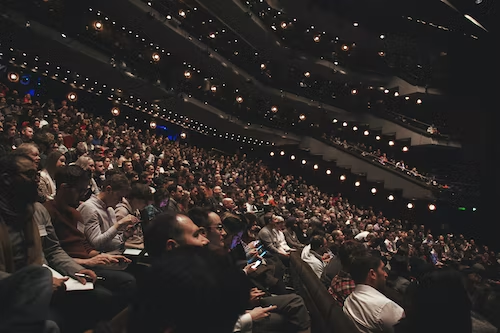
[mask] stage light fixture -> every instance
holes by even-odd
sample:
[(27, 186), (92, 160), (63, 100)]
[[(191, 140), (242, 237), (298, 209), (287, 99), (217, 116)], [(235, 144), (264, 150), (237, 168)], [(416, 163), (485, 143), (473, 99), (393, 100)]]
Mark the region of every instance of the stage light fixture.
[(381, 137), (377, 135), (376, 137), (376, 141), (377, 139), (378, 141), (382, 138)]
[(346, 180), (346, 176), (345, 175), (341, 175), (340, 178), (341, 181), (345, 181)]
[(339, 121), (337, 119), (333, 119), (332, 121), (333, 123), (337, 123)]
[(243, 98), (241, 96), (237, 96), (236, 99), (237, 103), (241, 104), (242, 102), (243, 104)]
[(68, 93), (67, 97), (70, 102), (75, 102), (77, 99), (77, 94), (75, 92), (72, 92)]
[(217, 87), (214, 85), (212, 85), (210, 89), (211, 91), (211, 92), (215, 93), (217, 91)]
[(377, 193), (377, 189), (376, 188), (372, 188), (371, 191), (372, 194), (376, 194)]
[(189, 79), (189, 77), (190, 79), (192, 75), (190, 71), (185, 71), (184, 74), (185, 78)]
[(352, 95), (356, 95), (358, 93), (357, 89), (352, 89), (351, 92)]
[(394, 92), (394, 96), (397, 97), (399, 96), (399, 92), (395, 91), (397, 92)]
[(359, 25), (359, 23), (358, 22), (354, 22), (353, 25), (354, 27), (358, 27)]
[(210, 33), (209, 36), (211, 39), (215, 39), (216, 38), (216, 34), (214, 33)]
[(276, 154), (274, 152), (270, 152), (270, 156), (272, 157)]
[(344, 43), (341, 47), (342, 51), (348, 51), (349, 50), (349, 46), (345, 44)]
[(10, 72), (9, 74), (8, 72), (8, 78), (10, 82), (14, 82), (15, 83), (19, 81), (19, 74), (14, 72)]
[(392, 194), (388, 196), (388, 200), (391, 201), (395, 200), (394, 199), (394, 197)]
[(95, 21), (93, 25), (95, 29), (99, 31), (102, 30), (103, 26), (102, 22), (100, 21)]
[(378, 54), (380, 57), (385, 57), (385, 55), (386, 55), (384, 51), (379, 51)]
[(307, 163), (306, 160), (302, 160), (301, 163), (304, 165)]
[(409, 100), (411, 98), (409, 96), (405, 96), (405, 100)]
[(313, 167), (314, 170), (317, 170), (319, 167), (316, 163)]
[(187, 134), (185, 132), (181, 132), (183, 133), (180, 133), (180, 138), (182, 139), (186, 139), (187, 138)]
[(314, 42), (318, 43), (320, 40), (320, 36), (318, 35), (313, 38)]
[(280, 26), (281, 26), (282, 29), (286, 29), (287, 27), (287, 23), (285, 22), (281, 22)]
[(117, 107), (113, 107), (111, 110), (112, 115), (115, 116), (119, 116), (120, 114), (120, 109)]
[(430, 211), (435, 211), (436, 210), (436, 206), (433, 204), (429, 204), (428, 207)]
[(150, 124), (150, 128), (152, 129), (156, 129), (157, 125), (155, 121), (151, 121)]
[(354, 185), (357, 187), (359, 187), (361, 183), (358, 181), (356, 181)]
[(413, 202), (412, 204), (411, 202), (407, 204), (407, 208), (409, 209), (413, 209), (414, 207)]
[(179, 9), (179, 15), (182, 17), (186, 17), (186, 12), (185, 11), (181, 9), (180, 11)]
[(369, 131), (367, 130), (365, 130), (364, 133), (365, 136), (368, 136), (369, 135)]
[(279, 110), (278, 109), (277, 106), (272, 106), (271, 109), (272, 112), (275, 113)]
[(265, 70), (267, 66), (265, 65), (267, 64), (263, 63), (260, 65), (261, 70)]
[(306, 118), (307, 117), (303, 114), (302, 113), (299, 117), (299, 120), (304, 121)]
[(295, 155), (291, 155), (290, 158), (291, 160), (295, 160), (296, 156), (295, 158)]
[(284, 156), (285, 154), (284, 150), (283, 152), (282, 150), (280, 153), (281, 156)]
[(381, 38), (379, 39), (384, 39), (385, 37), (384, 33), (383, 35), (382, 33), (379, 37)]
[(331, 170), (329, 168), (327, 171), (326, 169), (326, 174), (329, 175), (331, 174)]
[(384, 92), (386, 94), (388, 94), (390, 91), (387, 89), (385, 89)]
[(155, 52), (155, 53), (152, 54), (152, 57), (153, 61), (158, 62), (160, 60), (160, 56), (159, 54)]
[(403, 152), (408, 152), (409, 148), (406, 146), (405, 145), (402, 149)]
[(352, 131), (357, 131), (358, 129), (357, 125), (356, 127), (355, 125), (352, 129), (354, 130)]
[(417, 99), (416, 102), (416, 104), (422, 104), (422, 100), (421, 99)]
[(342, 126), (345, 127), (349, 126), (348, 125), (347, 122), (343, 122)]
[(309, 73), (311, 72), (305, 72), (304, 75), (305, 77), (309, 78), (311, 74)]
[(392, 140), (388, 142), (389, 146), (394, 146), (395, 142), (394, 144), (394, 140), (393, 142)]

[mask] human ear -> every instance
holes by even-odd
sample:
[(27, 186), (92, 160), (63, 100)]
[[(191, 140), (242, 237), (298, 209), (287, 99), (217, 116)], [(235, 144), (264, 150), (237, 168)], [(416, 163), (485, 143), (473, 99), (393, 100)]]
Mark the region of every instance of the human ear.
[(169, 251), (174, 249), (175, 248), (179, 247), (179, 245), (175, 240), (171, 239), (170, 239), (168, 240), (167, 241), (166, 246), (166, 250)]

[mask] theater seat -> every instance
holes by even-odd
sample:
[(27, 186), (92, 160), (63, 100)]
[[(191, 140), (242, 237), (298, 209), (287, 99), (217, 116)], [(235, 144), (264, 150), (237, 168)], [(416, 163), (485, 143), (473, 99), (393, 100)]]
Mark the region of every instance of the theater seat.
[(293, 252), (290, 256), (290, 268), (295, 290), (302, 296), (311, 316), (312, 326), (312, 333), (356, 333), (357, 331), (354, 325), (344, 314), (342, 308), (338, 306), (320, 280), (307, 263), (302, 260), (299, 252)]

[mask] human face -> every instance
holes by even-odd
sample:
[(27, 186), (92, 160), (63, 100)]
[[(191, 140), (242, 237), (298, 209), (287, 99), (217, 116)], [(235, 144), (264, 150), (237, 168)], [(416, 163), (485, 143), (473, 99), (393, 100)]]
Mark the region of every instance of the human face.
[(380, 291), (384, 289), (386, 284), (387, 273), (386, 272), (384, 268), (385, 265), (384, 264), (381, 260), (379, 266), (375, 274), (375, 288)]
[(62, 154), (56, 163), (56, 168), (59, 168), (65, 166), (66, 159), (67, 158), (63, 155)]
[(108, 158), (107, 157), (104, 161), (103, 168), (104, 170), (108, 170), (109, 166), (111, 162), (112, 161)]
[[(67, 187), (68, 191), (64, 193), (64, 197), (68, 205), (72, 207), (78, 207), (80, 201), (84, 199), (84, 197), (88, 190), (88, 187), (89, 183), (84, 181), (80, 181), (76, 186), (77, 187)], [(65, 185), (67, 184), (63, 184), (62, 188), (64, 192)]]
[(95, 170), (95, 163), (93, 159), (92, 159), (90, 160), (89, 161), (88, 166), (88, 170), (89, 170), (93, 173)]
[(197, 226), (193, 222), (189, 217), (182, 215), (177, 215), (176, 219), (179, 225), (183, 229), (183, 234), (182, 245), (196, 246), (201, 247), (205, 246), (209, 244), (209, 240), (205, 236), (205, 231)]
[(127, 173), (133, 171), (133, 167), (132, 162), (128, 161), (126, 162), (124, 162), (123, 167), (124, 172)]
[(34, 134), (33, 129), (31, 127), (27, 127), (23, 132), (23, 133), (27, 138), (32, 139)]
[(104, 163), (101, 161), (96, 161), (95, 164), (95, 172), (100, 175), (100, 174), (104, 174)]
[(8, 130), (8, 135), (9, 139), (10, 137), (14, 137), (16, 134), (16, 127), (14, 126), (10, 126)]
[(109, 185), (106, 189), (106, 197), (107, 205), (108, 207), (112, 207), (114, 208), (117, 204), (121, 202), (123, 198), (127, 195), (127, 191), (122, 190), (118, 191), (114, 191)]
[(145, 181), (147, 185), (151, 185), (153, 181), (153, 177), (152, 175), (148, 175), (147, 177), (146, 175)]
[(213, 212), (209, 212), (209, 224), (207, 233), (207, 237), (211, 245), (219, 247), (224, 247), (224, 239), (226, 238), (227, 234), (223, 226), (219, 215)]
[(41, 159), (40, 156), (40, 154), (38, 148), (34, 147), (33, 147), (28, 154), (28, 155), (32, 160), (35, 164), (36, 168), (38, 168), (39, 163)]
[(175, 192), (172, 194), (172, 198), (173, 196), (174, 200), (179, 201), (182, 199), (183, 193), (183, 187), (178, 185)]

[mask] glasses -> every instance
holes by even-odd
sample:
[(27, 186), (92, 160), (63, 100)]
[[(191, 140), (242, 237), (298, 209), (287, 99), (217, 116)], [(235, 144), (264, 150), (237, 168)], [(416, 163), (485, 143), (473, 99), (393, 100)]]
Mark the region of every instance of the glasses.
[(219, 224), (215, 226), (209, 226), (209, 228), (213, 228), (220, 232), (221, 232), (225, 229), (224, 228), (222, 224)]

